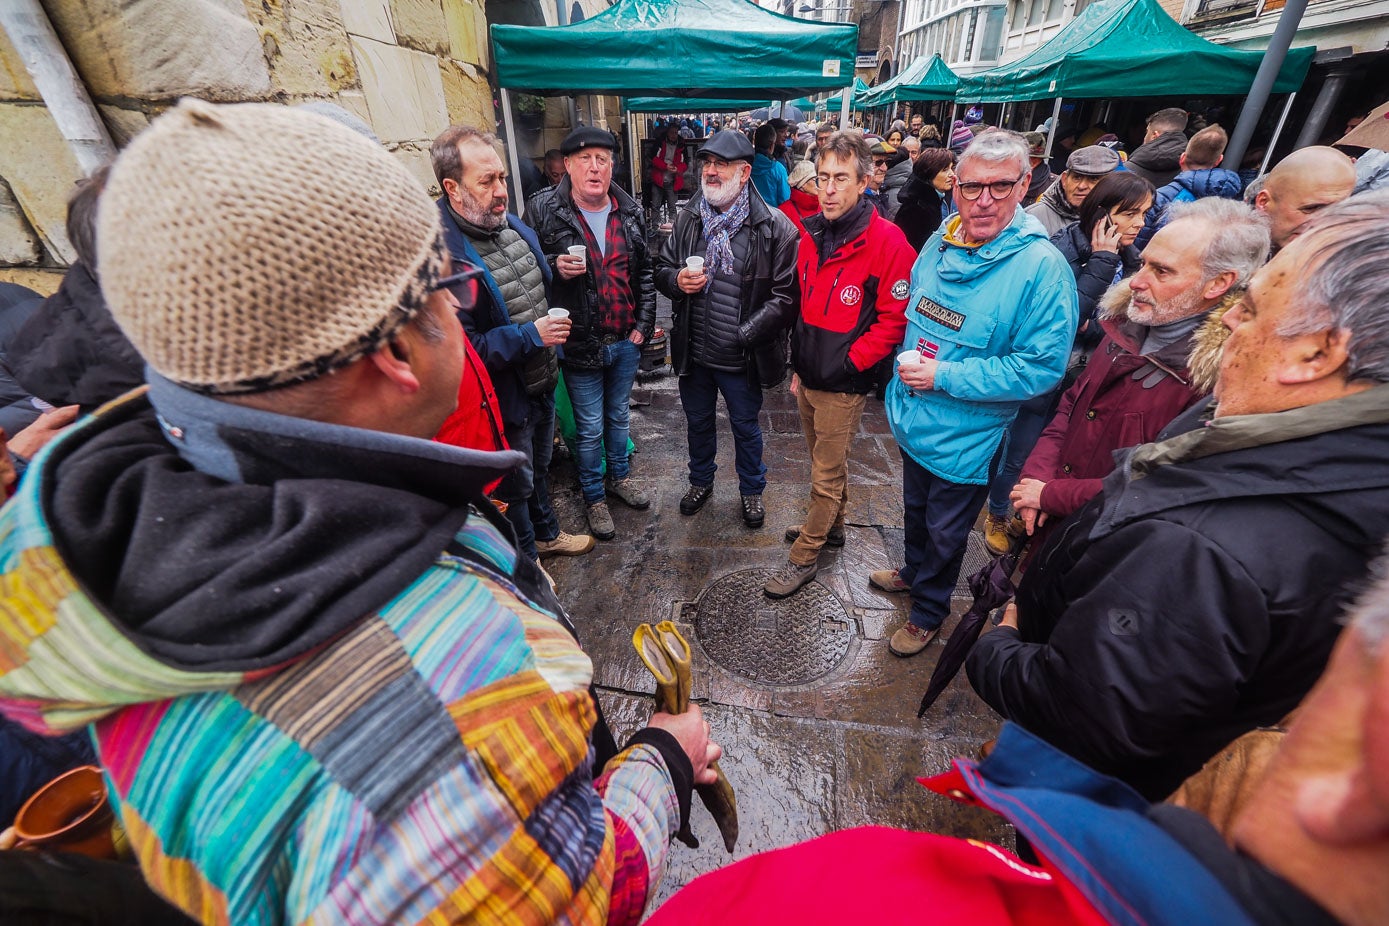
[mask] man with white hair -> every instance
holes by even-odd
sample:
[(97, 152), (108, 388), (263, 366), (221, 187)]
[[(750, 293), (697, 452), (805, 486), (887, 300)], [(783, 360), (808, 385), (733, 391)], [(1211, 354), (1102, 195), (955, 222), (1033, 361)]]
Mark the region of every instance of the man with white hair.
[[(694, 515), (712, 496), (717, 445), (716, 413), (718, 396), (722, 394), (733, 434), (742, 519), (749, 528), (761, 528), (765, 515), (762, 498), (767, 478), (759, 419), (763, 389), (778, 385), (786, 377), (786, 334), (799, 301), (795, 269), (798, 232), (782, 211), (770, 208), (750, 185), (754, 147), (743, 134), (727, 130), (711, 137), (699, 150), (700, 192), (676, 214), (673, 230), (656, 261), (655, 286), (673, 301), (672, 358), (687, 419), (689, 487), (680, 502), (681, 514)], [(686, 265), (691, 256), (703, 260), (697, 270)]]
[(1303, 699), (1325, 665), (1340, 628), (1339, 614), (1382, 545), (1389, 509), (1389, 279), (1389, 194), (1367, 194), (1328, 208), (1253, 278), (1245, 294), (1222, 318), (1230, 333), (1221, 353), (1213, 403), (1201, 403), (1172, 423), (1166, 440), (1138, 446), (1123, 455), (1102, 490), (1037, 552), (1018, 590), (1016, 615), (981, 639), (967, 660), (970, 681), (989, 706), (1097, 770), (1123, 780), (1151, 799), (1162, 799), (1234, 738), (1258, 726), (1276, 724)]
[(1029, 146), (1018, 133), (994, 130), (981, 134), (964, 152), (955, 171), (954, 200), (959, 214), (946, 221), (926, 243), (912, 269), (904, 349), (918, 351), (916, 359), (901, 363), (886, 395), (888, 418), (903, 457), (905, 565), (873, 572), (869, 583), (883, 591), (912, 593), (909, 621), (891, 637), (890, 650), (899, 657), (920, 653), (936, 635), (947, 615), (971, 528), (987, 492), (991, 463), (1022, 401), (1052, 390), (1064, 373), (1077, 323), (1078, 301), (1074, 275), (1040, 223), (1020, 208), (1030, 175)]
[(1170, 206), (1169, 222), (1152, 237), (1138, 273), (1105, 293), (1100, 323), (1105, 333), (1079, 378), (1062, 396), (1057, 411), (1028, 456), (1011, 498), (1037, 550), (1053, 524), (1073, 513), (1100, 492), (1102, 480), (1113, 470), (1113, 451), (1156, 439), (1164, 427), (1212, 388), (1204, 364), (1188, 362), (1196, 343), (1202, 359), (1223, 340), (1219, 317), (1233, 305), (1256, 270), (1265, 262), (1269, 248), (1268, 224), (1260, 214), (1245, 204), (1215, 196)]

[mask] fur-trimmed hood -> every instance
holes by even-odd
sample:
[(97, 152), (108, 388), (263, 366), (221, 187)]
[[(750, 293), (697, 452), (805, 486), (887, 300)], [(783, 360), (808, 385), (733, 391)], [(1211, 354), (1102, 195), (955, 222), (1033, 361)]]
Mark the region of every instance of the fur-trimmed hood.
[[(1220, 320), (1223, 314), (1239, 300), (1243, 289), (1233, 289), (1208, 311), (1205, 319), (1191, 337), (1185, 363), (1192, 388), (1204, 394), (1212, 393), (1219, 368), (1221, 351), (1229, 332)], [(1105, 327), (1113, 336), (1125, 328), (1128, 321), (1127, 312), (1131, 299), (1130, 282), (1126, 279), (1116, 284), (1105, 293), (1100, 304), (1099, 319), (1108, 323)], [(1126, 349), (1137, 350), (1137, 345), (1128, 344), (1128, 337), (1121, 340)]]

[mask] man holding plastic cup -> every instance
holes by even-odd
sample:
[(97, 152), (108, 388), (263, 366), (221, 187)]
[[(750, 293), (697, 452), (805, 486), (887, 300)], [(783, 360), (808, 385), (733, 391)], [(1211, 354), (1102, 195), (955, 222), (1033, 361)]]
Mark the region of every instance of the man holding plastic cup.
[(572, 326), (560, 359), (574, 415), (579, 476), (591, 532), (600, 540), (614, 540), (617, 530), (605, 499), (609, 494), (638, 511), (650, 507), (649, 496), (631, 479), (628, 455), (630, 394), (640, 360), (640, 347), (653, 333), (656, 311), (651, 262), (641, 206), (612, 181), (615, 136), (599, 128), (583, 127), (571, 132), (560, 145), (567, 175), (557, 185), (529, 201), (528, 211), (554, 275), (551, 304), (569, 309)]
[(783, 213), (766, 205), (750, 182), (754, 147), (741, 132), (725, 131), (714, 135), (697, 151), (700, 167), (700, 192), (676, 214), (673, 229), (656, 261), (655, 284), (673, 303), (672, 355), (686, 417), (689, 452), (689, 487), (680, 502), (681, 514), (695, 515), (712, 496), (715, 472), (717, 399), (722, 394), (732, 430), (743, 521), (749, 528), (761, 528), (765, 517), (762, 496), (766, 481), (760, 415), (763, 389), (781, 384), (786, 372), (786, 332), (799, 302), (794, 267), (798, 233)]
[(888, 419), (903, 458), (905, 565), (873, 572), (868, 582), (884, 592), (911, 592), (910, 620), (891, 637), (889, 649), (902, 657), (918, 654), (933, 640), (948, 613), (971, 529), (987, 492), (990, 465), (1022, 401), (1052, 389), (1065, 371), (1078, 314), (1074, 276), (1038, 221), (1020, 208), (1030, 174), (1029, 147), (1020, 134), (997, 130), (981, 133), (964, 151), (956, 168), (954, 199), (959, 211), (926, 242), (911, 272), (906, 334), (886, 399)]

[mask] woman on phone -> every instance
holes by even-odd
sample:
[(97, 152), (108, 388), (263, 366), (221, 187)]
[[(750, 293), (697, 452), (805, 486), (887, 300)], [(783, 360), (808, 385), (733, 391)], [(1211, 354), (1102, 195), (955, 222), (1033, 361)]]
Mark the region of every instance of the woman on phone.
[(1066, 258), (1076, 276), (1080, 310), (1080, 323), (1077, 336), (1078, 346), (1089, 349), (1098, 344), (1103, 334), (1095, 318), (1100, 299), (1113, 284), (1138, 271), (1141, 255), (1133, 245), (1144, 224), (1144, 216), (1153, 199), (1153, 186), (1145, 179), (1128, 171), (1115, 171), (1101, 179), (1081, 203), (1078, 221), (1060, 229), (1051, 239)]
[(918, 252), (952, 210), (950, 195), (953, 183), (954, 155), (946, 148), (923, 149), (913, 166), (911, 175), (900, 191), (898, 208), (893, 221), (903, 232), (912, 248)]

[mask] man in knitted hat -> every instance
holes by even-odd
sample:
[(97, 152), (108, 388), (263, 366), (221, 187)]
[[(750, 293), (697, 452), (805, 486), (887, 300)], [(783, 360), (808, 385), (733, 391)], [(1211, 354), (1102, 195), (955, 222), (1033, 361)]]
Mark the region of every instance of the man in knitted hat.
[(649, 509), (650, 499), (629, 473), (630, 396), (641, 357), (641, 347), (654, 333), (656, 311), (651, 259), (640, 205), (612, 181), (616, 140), (610, 132), (592, 127), (580, 127), (560, 144), (568, 176), (529, 204), (530, 214), (554, 273), (553, 293), (557, 304), (569, 310), (574, 327), (564, 349), (565, 383), (574, 413), (579, 479), (591, 531), (599, 540), (614, 540), (617, 529), (606, 501), (608, 494), (637, 510)]
[(722, 394), (733, 436), (743, 522), (750, 528), (760, 528), (764, 521), (763, 493), (767, 479), (759, 417), (763, 389), (779, 385), (786, 376), (786, 337), (798, 300), (795, 267), (798, 232), (788, 218), (766, 204), (750, 185), (753, 145), (739, 132), (720, 132), (698, 149), (701, 192), (676, 214), (674, 228), (656, 261), (655, 284), (673, 302), (672, 357), (687, 421), (689, 486), (680, 502), (680, 513), (693, 516), (712, 497), (717, 443), (716, 414), (718, 396)]
[(525, 454), (525, 463), (507, 476), (493, 494), (506, 505), (506, 514), (516, 532), (519, 548), (533, 560), (542, 555), (581, 555), (593, 549), (593, 537), (562, 532), (550, 499), (548, 474), (555, 430), (555, 391), (558, 381), (557, 347), (565, 343), (570, 333), (570, 320), (550, 317), (547, 293), (551, 273), (534, 232), (508, 211), (507, 175), (493, 134), (462, 125), (448, 128), (431, 144), (431, 165), (444, 193), (437, 202), (449, 253), (484, 268), (476, 306), (460, 315), (465, 331), (488, 370), (498, 397), (508, 446)]
[(185, 912), (206, 923), (478, 921), (507, 913), (527, 922), (637, 922), (653, 889), (693, 783), (711, 779), (705, 764), (718, 754), (700, 714), (659, 715), (604, 767), (594, 763), (591, 671), (538, 567), (512, 549), (510, 529), (479, 489), (522, 455), (468, 450), (429, 441), (455, 403), (466, 354), (456, 311), (471, 300), (468, 268), (450, 265), (435, 207), (414, 177), (379, 146), (322, 116), (268, 104), (221, 106), (186, 99), (136, 138), (115, 164), (97, 218), (103, 287), (113, 315), (147, 363), (148, 392), (133, 392), (79, 423), (38, 456), (15, 498), (0, 511), (7, 614), (0, 626), (0, 711), (32, 731), (50, 735), (90, 727), (119, 817), (148, 883)]

